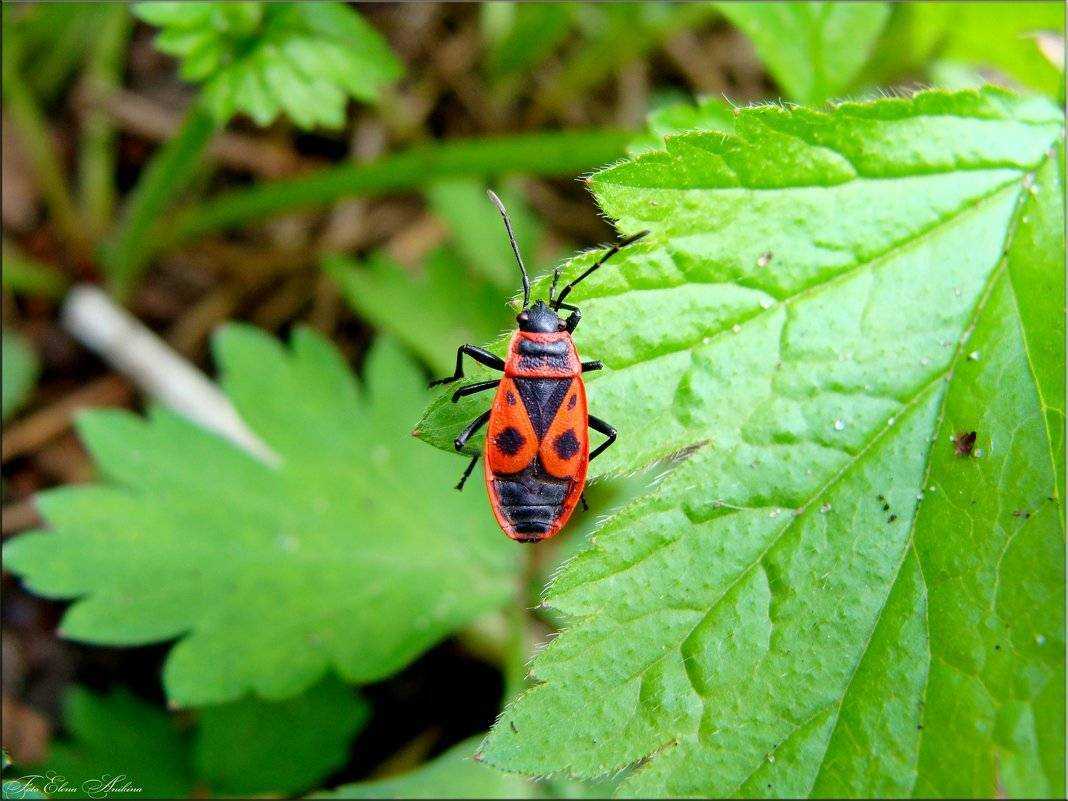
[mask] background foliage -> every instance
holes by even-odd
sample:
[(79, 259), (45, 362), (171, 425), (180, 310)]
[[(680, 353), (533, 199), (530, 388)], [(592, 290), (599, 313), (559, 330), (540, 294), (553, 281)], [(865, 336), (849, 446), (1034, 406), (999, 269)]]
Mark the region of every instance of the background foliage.
[[(4, 217), (3, 294), (4, 711), (5, 796), (28, 792), (26, 776), (60, 777), (78, 796), (105, 775), (124, 774), (149, 796), (506, 797), (801, 795), (1042, 796), (1064, 794), (1064, 293), (1063, 6), (1055, 3), (792, 3), (384, 5), (150, 2), (3, 6)], [(426, 378), (448, 371), (464, 340), (502, 351), (518, 280), (510, 250), (485, 188), (504, 196), (539, 293), (554, 263), (577, 275), (615, 235), (653, 231), (573, 293), (585, 316), (576, 344), (607, 367), (588, 381), (592, 408), (623, 434), (595, 466), (589, 511), (554, 543), (521, 549), (497, 532), (476, 481), (461, 495), (452, 438), (487, 402), (426, 391)], [(217, 381), (258, 445), (242, 449), (136, 391), (135, 382), (72, 340), (62, 310), (69, 286), (92, 281)]]

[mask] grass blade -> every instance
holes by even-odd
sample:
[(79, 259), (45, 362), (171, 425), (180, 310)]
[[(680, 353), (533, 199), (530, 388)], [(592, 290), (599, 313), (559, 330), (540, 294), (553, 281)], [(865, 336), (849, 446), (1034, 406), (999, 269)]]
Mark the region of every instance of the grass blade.
[(584, 131), (523, 134), (494, 138), (460, 139), (438, 144), (421, 146), (365, 164), (347, 164), (300, 177), (229, 192), (179, 213), (168, 224), (167, 246), (282, 212), (325, 205), (347, 197), (374, 195), (420, 187), (439, 179), (461, 177), (486, 177), (512, 173), (523, 173), (550, 176), (577, 175), (621, 157), (633, 133), (621, 130), (584, 130)]

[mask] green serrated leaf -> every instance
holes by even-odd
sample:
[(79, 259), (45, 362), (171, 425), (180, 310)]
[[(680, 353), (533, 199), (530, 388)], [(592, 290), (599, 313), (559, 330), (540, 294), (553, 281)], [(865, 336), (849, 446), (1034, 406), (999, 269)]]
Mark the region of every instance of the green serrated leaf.
[(0, 370), (2, 377), (2, 387), (0, 387), (0, 419), (5, 421), (26, 402), (36, 383), (39, 367), (36, 355), (24, 337), (15, 331), (5, 329), (0, 336), (0, 345), (2, 345), (2, 366)]
[[(576, 335), (583, 358), (602, 358), (608, 369), (589, 376), (590, 409), (619, 428), (620, 440), (594, 465), (601, 471), (633, 472), (670, 452), (689, 454), (657, 487), (616, 514), (555, 580), (546, 599), (572, 622), (531, 664), (537, 684), (507, 708), (483, 748), (485, 762), (513, 771), (595, 777), (641, 763), (620, 789), (623, 795), (1042, 796), (1064, 793), (1063, 314), (1063, 124), (1060, 110), (1044, 102), (989, 89), (843, 104), (825, 112), (769, 107), (740, 110), (733, 135), (699, 133), (668, 137), (665, 150), (596, 173), (590, 182), (601, 206), (624, 233), (648, 228), (654, 233), (574, 291), (585, 318)], [(459, 414), (438, 399), (420, 426), (433, 441)], [(961, 434), (977, 432), (972, 455)]]
[(367, 359), (365, 383), (358, 387), (336, 349), (306, 329), (296, 333), (289, 349), (254, 329), (229, 325), (214, 342), (225, 390), (248, 425), (282, 459), (279, 468), (269, 467), (171, 413), (155, 410), (145, 419), (115, 411), (87, 414), (79, 429), (107, 482), (97, 486), (59, 489), (39, 496), (39, 509), (55, 531), (27, 534), (5, 544), (4, 565), (42, 595), (78, 599), (64, 616), (61, 631), (73, 639), (121, 646), (179, 638), (166, 663), (163, 683), (172, 702), (182, 705), (220, 704), (251, 691), (269, 699), (286, 699), (312, 685), (332, 666), (345, 680), (363, 684), (389, 675), (456, 628), (511, 599), (514, 553), (484, 508), (452, 490), (457, 477), (455, 461), (430, 455), (409, 437), (410, 422), (425, 397), (422, 376), (390, 341), (377, 345)]
[(216, 792), (237, 797), (269, 793), (291, 795), (315, 787), (321, 779), (346, 762), (350, 742), (369, 717), (369, 706), (349, 688), (332, 676), (298, 697), (280, 702), (268, 702), (255, 698), (248, 698), (218, 707), (208, 707), (200, 712), (195, 754), (198, 775), (207, 781)]
[(107, 695), (97, 695), (84, 688), (76, 686), (68, 690), (64, 702), (64, 724), (71, 738), (53, 743), (46, 761), (33, 772), (37, 777), (33, 785), (53, 797), (74, 798), (97, 798), (124, 795), (164, 798), (184, 798), (193, 786), (187, 735), (178, 729), (168, 713), (122, 690), (115, 690)]
[(683, 102), (670, 104), (654, 111), (647, 116), (646, 131), (632, 142), (627, 149), (628, 155), (633, 157), (645, 152), (663, 150), (666, 136), (695, 130), (733, 132), (735, 112), (727, 102), (719, 98), (707, 97), (698, 99), (696, 103)]
[(403, 68), (381, 35), (351, 8), (336, 2), (295, 3), (149, 2), (134, 5), (134, 12), (143, 20), (163, 29), (155, 43), (160, 50), (182, 59), (180, 73), (184, 80), (204, 84), (204, 102), (220, 125), (235, 114), (246, 113), (259, 125), (268, 125), (283, 111), (301, 128), (340, 128), (344, 122), (347, 97), (369, 102), (377, 100), (383, 88), (398, 78)]
[(794, 2), (721, 2), (716, 4), (726, 17), (749, 37), (769, 72), (790, 99), (803, 103), (818, 103), (847, 92), (865, 64), (889, 15), (890, 5), (886, 3)]

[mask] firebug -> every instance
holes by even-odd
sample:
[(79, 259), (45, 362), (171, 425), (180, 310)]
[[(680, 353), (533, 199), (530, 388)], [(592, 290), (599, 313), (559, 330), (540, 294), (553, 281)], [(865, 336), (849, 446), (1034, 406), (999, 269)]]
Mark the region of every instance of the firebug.
[[(458, 348), (454, 375), (431, 382), (431, 387), (463, 379), (463, 354), (486, 366), (503, 372), (503, 378), (463, 386), (451, 396), (454, 403), (464, 396), (496, 388), (493, 405), (470, 423), (453, 442), (459, 452), (476, 432), (488, 424), (483, 453), (473, 456), (456, 488), (461, 490), (480, 457), (484, 456), (485, 479), (492, 510), (505, 535), (520, 542), (536, 542), (552, 537), (564, 527), (582, 496), (589, 463), (614, 442), (618, 432), (606, 422), (589, 414), (582, 373), (603, 368), (599, 361), (581, 362), (571, 336), (582, 318), (578, 307), (564, 302), (573, 287), (593, 273), (621, 249), (647, 235), (646, 230), (613, 244), (595, 263), (556, 294), (560, 267), (555, 271), (547, 299), (530, 302), (530, 284), (506, 209), (492, 190), (487, 194), (499, 210), (520, 271), (523, 290), (523, 307), (516, 319), (518, 326), (509, 343), (505, 360), (477, 346), (465, 344)], [(607, 437), (591, 452), (589, 446), (589, 427)], [(557, 316), (561, 308), (570, 313), (565, 320)]]

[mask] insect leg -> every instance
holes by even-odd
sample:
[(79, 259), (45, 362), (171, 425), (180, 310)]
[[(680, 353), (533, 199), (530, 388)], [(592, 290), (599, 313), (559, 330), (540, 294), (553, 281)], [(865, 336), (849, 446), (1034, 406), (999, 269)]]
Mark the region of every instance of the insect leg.
[(588, 362), (581, 362), (581, 370), (583, 373), (602, 369), (604, 364), (600, 361), (590, 361)]
[(458, 389), (452, 396), (452, 402), (455, 403), (462, 397), (478, 393), (498, 386), (501, 379), (496, 379), (472, 384)]
[(571, 312), (565, 322), (566, 329), (569, 333), (573, 333), (581, 321), (582, 317), (581, 312), (577, 306), (565, 303), (559, 303), (557, 309), (565, 309)]
[(431, 381), (429, 385), (431, 387), (441, 384), (451, 383), (464, 377), (463, 366), (463, 357), (465, 353), (476, 361), (488, 367), (504, 371), (504, 361), (494, 354), (471, 344), (463, 344), (457, 350), (455, 373), (451, 376)]
[(492, 410), (488, 409), (468, 425), (454, 441), (454, 446), (457, 451), (461, 451), (473, 434), (486, 424), (490, 416)]
[(594, 416), (590, 415), (588, 418), (589, 427), (596, 431), (606, 435), (608, 438), (589, 454), (589, 461), (591, 461), (616, 441), (617, 434), (616, 430), (610, 425), (604, 421)]
[(466, 468), (459, 482), (456, 486), (455, 489), (462, 492), (465, 483), (473, 471), (480, 456), (480, 454), (475, 454)]
[(584, 492), (580, 494), (580, 500), (584, 511), (589, 511), (589, 506), (585, 497), (585, 493)]

